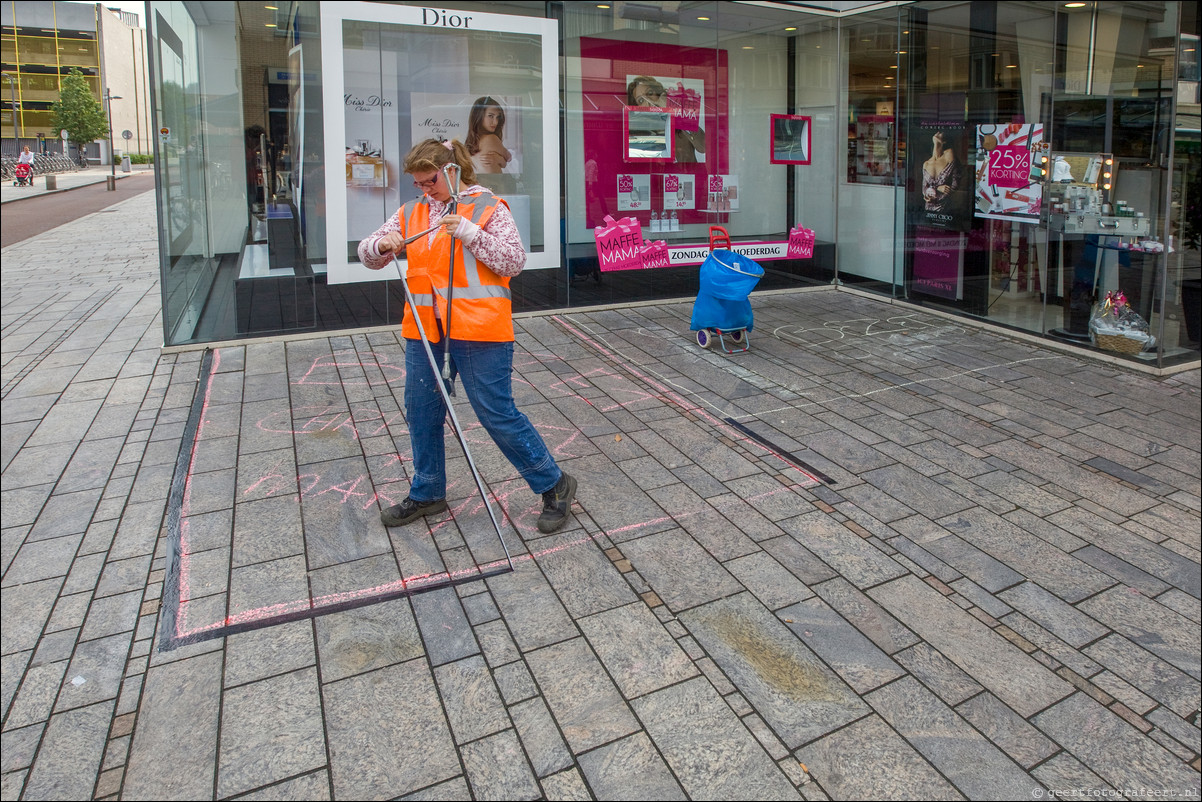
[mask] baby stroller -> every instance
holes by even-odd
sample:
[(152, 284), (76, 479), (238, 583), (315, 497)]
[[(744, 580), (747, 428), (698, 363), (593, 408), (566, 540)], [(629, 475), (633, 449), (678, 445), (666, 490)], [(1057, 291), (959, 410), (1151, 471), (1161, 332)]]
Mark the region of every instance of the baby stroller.
[[(710, 237), (710, 254), (700, 267), (700, 289), (694, 304), (690, 329), (695, 331), (698, 345), (709, 349), (716, 339), (723, 351), (728, 354), (745, 352), (750, 348), (747, 334), (753, 327), (753, 313), (748, 295), (764, 274), (763, 268), (752, 260), (729, 249), (730, 239), (724, 228), (712, 225)], [(725, 242), (728, 248), (713, 248), (719, 242)], [(735, 347), (727, 348), (726, 339), (727, 335)]]
[(14, 168), (14, 179), (13, 186), (33, 186), (33, 173), (32, 166), (27, 163), (17, 163)]

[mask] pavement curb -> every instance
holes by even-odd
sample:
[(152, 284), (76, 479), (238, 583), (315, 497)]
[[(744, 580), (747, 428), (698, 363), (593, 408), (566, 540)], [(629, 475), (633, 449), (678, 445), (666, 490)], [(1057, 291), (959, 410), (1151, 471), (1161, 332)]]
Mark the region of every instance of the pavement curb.
[[(0, 205), (6, 205), (41, 197), (63, 193), (98, 184), (103, 182), (109, 176), (105, 175), (100, 180), (90, 181), (72, 186), (59, 188), (52, 190), (44, 190), (28, 195), (0, 200)], [(117, 180), (133, 177), (136, 174), (132, 172), (128, 174), (121, 174), (116, 176)], [(39, 177), (44, 179), (44, 175), (40, 176), (35, 176), (35, 179)], [(153, 171), (142, 171), (140, 172), (153, 173)]]

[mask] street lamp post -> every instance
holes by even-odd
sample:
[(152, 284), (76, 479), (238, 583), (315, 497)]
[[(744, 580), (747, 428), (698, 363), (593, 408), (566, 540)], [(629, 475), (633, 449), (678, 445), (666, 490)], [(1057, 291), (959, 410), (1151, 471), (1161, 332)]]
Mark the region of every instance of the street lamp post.
[(110, 152), (110, 162), (111, 174), (107, 184), (108, 190), (115, 190), (115, 165), (112, 130), (111, 102), (122, 98), (123, 97), (111, 94), (111, 90), (107, 85), (105, 89), (106, 109), (106, 113), (108, 124), (108, 137)]

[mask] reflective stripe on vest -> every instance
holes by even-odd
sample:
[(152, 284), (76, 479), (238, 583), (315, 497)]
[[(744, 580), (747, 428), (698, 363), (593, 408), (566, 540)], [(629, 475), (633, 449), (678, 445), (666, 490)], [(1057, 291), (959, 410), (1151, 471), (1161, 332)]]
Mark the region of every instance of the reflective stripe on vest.
[[(437, 232), (411, 244), (411, 261), (408, 273), (408, 282), (415, 309), (406, 308), (402, 328), (403, 337), (416, 339), (418, 335), (413, 313), (419, 314), (428, 337), (434, 342), (441, 338), (435, 322), (436, 314), (449, 319), (456, 339), (492, 342), (513, 341), (513, 331), (509, 279), (494, 273), (457, 240), (443, 238), (445, 234)], [(489, 194), (481, 194), (459, 203), (458, 214), (484, 228), (498, 203), (505, 202)], [(402, 231), (418, 231), (429, 227), (430, 214), (428, 197), (404, 205), (397, 214)], [(446, 284), (451, 278), (447, 264), (452, 257), (455, 261), (454, 286), (449, 299)]]

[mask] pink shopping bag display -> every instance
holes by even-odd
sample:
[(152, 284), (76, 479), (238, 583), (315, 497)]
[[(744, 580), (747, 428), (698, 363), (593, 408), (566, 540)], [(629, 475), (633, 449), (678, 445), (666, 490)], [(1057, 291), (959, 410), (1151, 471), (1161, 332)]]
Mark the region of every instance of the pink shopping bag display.
[(628, 217), (615, 220), (611, 215), (605, 215), (605, 225), (595, 227), (595, 238), (600, 271), (610, 271), (640, 269), (644, 266), (642, 252), (645, 245), (640, 225), (636, 218)]
[(787, 248), (787, 258), (813, 258), (815, 239), (815, 232), (798, 224), (790, 230)]
[(679, 81), (676, 88), (667, 90), (666, 98), (669, 109), (674, 118), (673, 127), (678, 130), (695, 131), (700, 129), (701, 103), (700, 95), (694, 90), (685, 88)]
[(670, 266), (670, 259), (668, 246), (665, 241), (661, 240), (646, 243), (641, 251), (642, 265), (643, 268), (651, 268), (666, 267)]

